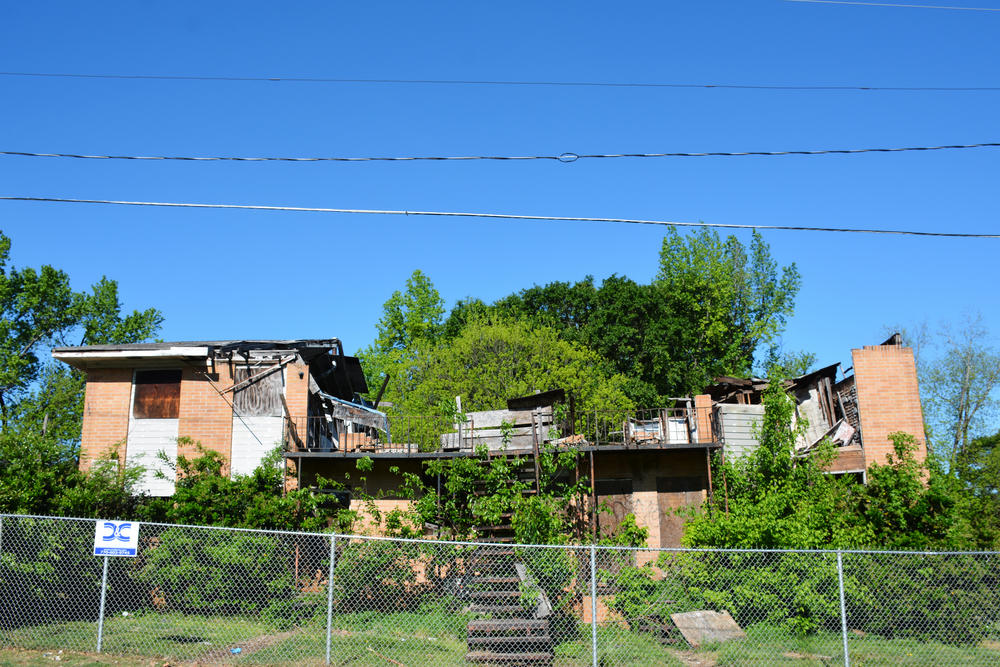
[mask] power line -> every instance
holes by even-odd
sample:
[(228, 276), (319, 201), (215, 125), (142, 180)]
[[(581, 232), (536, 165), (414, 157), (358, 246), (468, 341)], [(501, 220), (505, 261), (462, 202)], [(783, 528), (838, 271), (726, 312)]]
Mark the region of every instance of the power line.
[(343, 78), (287, 76), (265, 77), (239, 76), (127, 74), (36, 72), (0, 72), (0, 76), (17, 77), (131, 80), (245, 82), (300, 83), (355, 84), (403, 84), (426, 85), (574, 87), (644, 88), (704, 89), (799, 91), (860, 91), (883, 92), (993, 92), (1000, 91), (1000, 86), (883, 86), (791, 84), (787, 85), (660, 82), (555, 81), (551, 80), (498, 80), (442, 79), (366, 78)]
[(317, 156), (294, 157), (256, 156), (156, 156), (48, 153), (17, 151), (0, 151), (0, 155), (5, 156), (114, 160), (167, 161), (194, 161), (199, 162), (216, 161), (261, 162), (363, 162), (386, 161), (466, 161), (483, 160), (506, 161), (551, 160), (567, 163), (583, 159), (627, 158), (776, 156), (804, 156), (949, 150), (1000, 147), (1000, 142), (970, 144), (908, 147), (767, 151), (717, 152), (616, 153), (612, 154), (580, 154), (568, 152), (556, 155), (478, 155), (456, 156), (373, 156), (359, 157)]
[(854, 1), (844, 0), (785, 0), (789, 2), (797, 2), (823, 4), (850, 5), (856, 5), (901, 8), (911, 8), (934, 9), (974, 11), (1000, 12), (1000, 8), (963, 7), (914, 4), (886, 3)]
[(779, 225), (737, 224), (669, 221), (640, 219), (592, 217), (523, 215), (488, 213), (363, 209), (234, 204), (184, 203), (42, 197), (0, 196), (0, 200), (11, 201), (73, 203), (134, 206), (212, 209), (224, 209), (351, 214), (419, 216), (537, 221), (615, 223), (680, 227), (799, 231), (875, 234), (938, 237), (999, 239), (1000, 234), (986, 234), (883, 229), (869, 229)]

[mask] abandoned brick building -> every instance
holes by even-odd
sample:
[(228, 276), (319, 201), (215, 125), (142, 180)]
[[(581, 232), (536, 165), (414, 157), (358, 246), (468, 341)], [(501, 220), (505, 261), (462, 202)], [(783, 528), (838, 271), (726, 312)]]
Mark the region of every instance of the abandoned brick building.
[[(173, 471), (157, 455), (162, 451), (171, 462), (179, 455), (196, 456), (195, 443), (218, 452), (225, 458), (227, 475), (250, 473), (270, 451), (283, 446), (294, 429), (287, 416), (294, 415), (305, 423), (309, 417), (329, 416), (342, 406), (379, 419), (379, 414), (354, 403), (355, 396), (368, 390), (358, 359), (346, 356), (338, 339), (322, 340), (258, 341), (223, 341), (63, 347), (53, 350), (53, 357), (85, 372), (87, 377), (79, 465), (87, 469), (98, 457), (111, 455), (147, 469), (139, 488), (152, 495), (171, 495), (174, 489)], [(309, 435), (317, 442), (328, 436), (325, 419), (309, 420), (316, 433)]]
[[(889, 435), (900, 430), (917, 437), (917, 458), (923, 460), (926, 456), (923, 419), (913, 349), (902, 345), (900, 336), (896, 334), (881, 344), (852, 350), (852, 366), (838, 379), (839, 363), (787, 380), (786, 389), (797, 400), (796, 416), (807, 420), (808, 427), (797, 443), (798, 452), (805, 454), (824, 438), (830, 438), (837, 447), (837, 457), (827, 471), (834, 474), (857, 474), (863, 478), (868, 466), (885, 463), (892, 448)], [(761, 394), (768, 382), (760, 378), (718, 378), (716, 383), (707, 389), (724, 436), (726, 456), (743, 457), (756, 446), (755, 427), (763, 417)]]
[[(52, 356), (87, 373), (80, 465), (85, 469), (98, 457), (111, 455), (147, 469), (140, 488), (151, 495), (172, 495), (174, 487), (173, 469), (160, 459), (195, 454), (194, 442), (219, 452), (227, 462), (226, 475), (247, 474), (275, 447), (282, 448), (289, 485), (315, 485), (318, 477), (338, 478), (355, 469), (358, 458), (371, 458), (373, 467), (366, 475), (369, 492), (384, 511), (407, 504), (396, 491), (401, 472), (423, 473), (423, 463), (431, 458), (469, 456), (482, 446), (495, 455), (523, 454), (530, 462), (543, 445), (576, 449), (582, 454), (576, 474), (595, 480), (586, 505), (593, 535), (610, 530), (629, 512), (648, 530), (650, 547), (678, 547), (684, 519), (674, 509), (700, 505), (714, 489), (709, 460), (713, 450), (730, 457), (743, 456), (756, 446), (754, 425), (764, 414), (759, 398), (766, 382), (757, 378), (721, 378), (703, 394), (675, 402), (675, 406), (619, 415), (580, 415), (570, 420), (576, 430), (556, 429), (554, 404), (573, 399), (555, 391), (510, 400), (506, 410), (464, 414), (461, 423), (440, 417), (389, 417), (358, 398), (369, 390), (358, 359), (345, 355), (339, 339), (320, 340), (186, 342), (56, 348)], [(852, 351), (854, 372), (837, 380), (838, 366), (830, 366), (789, 381), (788, 388), (810, 426), (798, 447), (805, 453), (824, 436), (838, 444), (838, 455), (830, 473), (863, 475), (869, 464), (886, 461), (891, 431), (904, 431), (921, 438), (919, 456), (923, 456), (923, 424), (912, 352), (895, 337), (883, 344)]]

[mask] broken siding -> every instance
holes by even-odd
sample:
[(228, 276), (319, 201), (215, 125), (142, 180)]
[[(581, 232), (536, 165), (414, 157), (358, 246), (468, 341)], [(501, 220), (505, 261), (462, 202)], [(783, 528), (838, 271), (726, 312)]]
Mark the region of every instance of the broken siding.
[(806, 429), (796, 440), (796, 447), (800, 449), (806, 448), (821, 439), (832, 425), (828, 418), (828, 412), (826, 408), (824, 398), (821, 393), (823, 389), (818, 385), (814, 385), (805, 390), (796, 391), (796, 418), (805, 419), (807, 423)]
[[(500, 410), (466, 413), (467, 421), (457, 426), (455, 432), (442, 434), (440, 438), (442, 451), (473, 450), (478, 446), (485, 445), (491, 451), (499, 451), (505, 448), (512, 450), (530, 450), (536, 444), (541, 444), (549, 439), (553, 428), (553, 408), (548, 407), (532, 410), (522, 411)], [(504, 425), (509, 426), (509, 443), (504, 442)]]
[(760, 405), (719, 404), (717, 407), (719, 419), (721, 423), (725, 455), (734, 458), (740, 458), (747, 455), (757, 448), (760, 424), (763, 418), (764, 406)]
[(849, 424), (855, 429), (855, 434), (852, 440), (853, 443), (862, 444), (863, 440), (860, 428), (860, 419), (857, 396), (857, 390), (853, 375), (842, 381), (836, 385), (836, 394), (841, 410)]

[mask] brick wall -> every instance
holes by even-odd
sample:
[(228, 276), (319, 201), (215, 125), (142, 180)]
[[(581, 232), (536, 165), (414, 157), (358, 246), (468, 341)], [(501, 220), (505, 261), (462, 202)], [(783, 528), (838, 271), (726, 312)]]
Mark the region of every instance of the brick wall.
[[(690, 495), (690, 504), (697, 505), (704, 501), (707, 496), (707, 463), (704, 449), (684, 450), (655, 450), (642, 452), (630, 451), (599, 452), (595, 454), (594, 475), (597, 480), (616, 479), (626, 479), (632, 482), (631, 511), (635, 516), (637, 525), (648, 530), (647, 545), (654, 548), (665, 547), (679, 547), (680, 527), (684, 519), (676, 515), (664, 516), (664, 508), (681, 506), (686, 495)], [(700, 488), (690, 494), (680, 493), (661, 494), (669, 497), (662, 498), (656, 486), (659, 478), (698, 478)], [(600, 514), (602, 524), (614, 520), (606, 514)], [(663, 529), (667, 530), (667, 534), (661, 535)]]
[(85, 394), (84, 415), (81, 439), (80, 469), (87, 470), (94, 461), (117, 446), (120, 460), (124, 461), (126, 452), (125, 442), (128, 430), (132, 380), (132, 369), (93, 369), (88, 372)]
[(916, 372), (912, 349), (907, 347), (888, 345), (884, 346), (866, 346), (862, 349), (853, 349), (852, 353), (865, 458), (865, 467), (878, 463), (885, 463), (887, 455), (892, 451), (892, 445), (888, 438), (889, 433), (900, 431), (913, 435), (918, 441), (917, 459), (922, 461), (926, 455), (923, 420)]
[[(184, 368), (182, 372), (180, 399), (178, 435), (201, 443), (205, 448), (213, 450), (223, 455), (228, 462), (231, 456), (233, 411), (231, 404), (233, 399), (231, 392), (220, 395), (219, 391), (224, 390), (233, 384), (229, 364), (217, 362), (215, 370), (219, 376), (217, 380), (209, 381), (204, 372), (191, 368)], [(178, 454), (190, 457), (197, 456), (197, 450), (194, 444), (178, 444)], [(228, 463), (223, 469), (223, 474), (228, 475)]]
[[(81, 441), (80, 468), (86, 470), (99, 457), (117, 447), (120, 460), (124, 461), (126, 456), (133, 374), (133, 368), (92, 369), (88, 372), (85, 396), (85, 408)], [(222, 454), (227, 460), (231, 459), (233, 419), (232, 392), (220, 393), (233, 385), (233, 373), (228, 363), (216, 364), (216, 376), (210, 381), (200, 369), (183, 368), (181, 382), (178, 435), (188, 438)], [(286, 366), (286, 398), (290, 413), (295, 416), (294, 421), (301, 424), (301, 435), (305, 438), (309, 394), (308, 390), (309, 370), (307, 365), (293, 363)], [(178, 454), (190, 457), (198, 455), (193, 443), (178, 446)], [(228, 475), (228, 464), (223, 471)], [(294, 485), (294, 468), (291, 480)]]
[(307, 417), (309, 393), (308, 387), (309, 377), (309, 369), (307, 364), (293, 362), (286, 365), (286, 386), (285, 395), (289, 413), (297, 419)]
[[(309, 373), (308, 364), (292, 362), (285, 367), (285, 397), (291, 421), (292, 432), (302, 441), (300, 446), (304, 446), (308, 431)], [(285, 465), (286, 478), (285, 483), (286, 492), (298, 488), (297, 476), (299, 463), (286, 458)]]

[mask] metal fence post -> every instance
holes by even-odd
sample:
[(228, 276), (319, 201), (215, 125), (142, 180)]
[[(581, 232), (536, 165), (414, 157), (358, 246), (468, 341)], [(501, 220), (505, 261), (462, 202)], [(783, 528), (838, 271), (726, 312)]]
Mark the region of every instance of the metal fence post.
[(103, 570), (101, 587), (100, 606), (98, 625), (96, 652), (100, 653), (102, 649), (103, 629), (107, 584), (107, 579), (109, 560), (109, 556), (104, 556)]
[(328, 580), (328, 597), (326, 641), (326, 664), (331, 664), (332, 617), (333, 609), (333, 586), (335, 563), (336, 535), (335, 533), (331, 535)]
[(838, 548), (837, 553), (837, 563), (839, 591), (842, 637), (843, 645), (845, 667), (850, 667), (850, 659), (848, 645), (848, 639), (846, 615), (845, 594), (844, 588), (843, 569), (842, 552)]
[(596, 546), (592, 544), (590, 548), (590, 580), (591, 602), (592, 649), (592, 661), (593, 667), (598, 667), (597, 625), (596, 570)]

